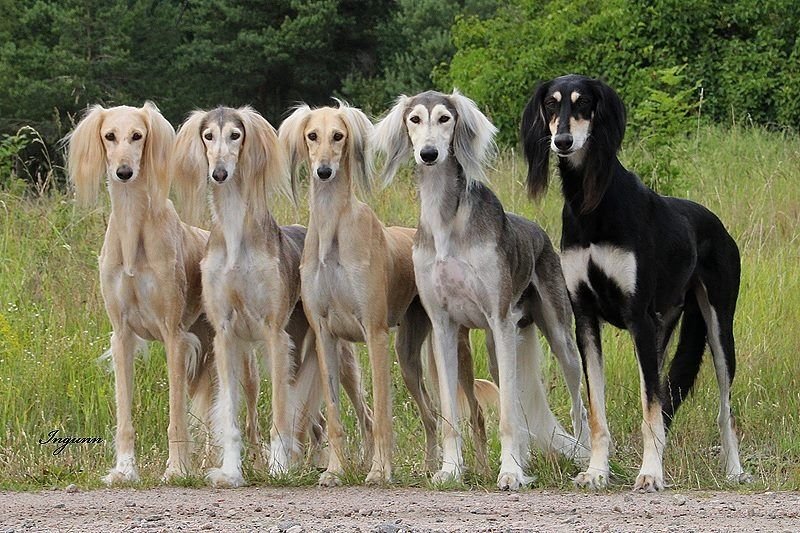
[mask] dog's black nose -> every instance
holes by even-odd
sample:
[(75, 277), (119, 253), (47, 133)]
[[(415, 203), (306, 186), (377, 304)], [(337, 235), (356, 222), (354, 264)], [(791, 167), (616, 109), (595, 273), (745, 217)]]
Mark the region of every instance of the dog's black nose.
[(127, 165), (121, 165), (116, 171), (117, 177), (122, 181), (128, 181), (133, 175), (133, 170)]
[(329, 166), (323, 166), (318, 167), (316, 173), (320, 180), (326, 181), (332, 177), (333, 171)]
[(228, 178), (228, 173), (226, 169), (221, 167), (216, 167), (212, 173), (212, 178), (216, 181), (220, 183), (224, 182)]
[(553, 141), (556, 147), (561, 151), (568, 151), (571, 147), (573, 143), (573, 138), (571, 134), (559, 134), (554, 137)]
[(438, 157), (438, 150), (434, 147), (430, 146), (426, 146), (421, 149), (420, 153), (420, 157), (425, 163), (430, 164), (434, 163)]

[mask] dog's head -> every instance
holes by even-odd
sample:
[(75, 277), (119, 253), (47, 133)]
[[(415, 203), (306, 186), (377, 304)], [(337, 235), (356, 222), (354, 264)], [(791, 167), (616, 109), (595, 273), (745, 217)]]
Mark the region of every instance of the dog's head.
[(613, 162), (624, 137), (626, 118), (624, 105), (614, 90), (602, 81), (578, 75), (569, 75), (539, 84), (523, 113), (521, 127), (521, 136), (524, 152), (529, 163), (528, 190), (532, 197), (538, 196), (546, 189), (549, 175), (549, 152), (551, 151), (574, 167), (584, 169), (584, 212), (591, 211), (598, 203), (607, 186)]
[(345, 102), (337, 100), (338, 107), (325, 107), (312, 109), (307, 105), (298, 105), (279, 127), (279, 138), (289, 157), (293, 177), (303, 162), (307, 162), (311, 179), (323, 183), (341, 179), (349, 179), (356, 183), (365, 192), (369, 192), (372, 173), (372, 159), (368, 153), (368, 144), (373, 127), (368, 117), (360, 110), (350, 106)]
[(177, 190), (188, 219), (195, 221), (199, 220), (206, 183), (210, 183), (216, 187), (234, 186), (241, 188), (250, 207), (256, 210), (265, 209), (270, 192), (277, 189), (294, 200), (294, 188), (290, 181), (284, 156), (278, 142), (277, 133), (270, 123), (250, 106), (240, 108), (220, 107), (210, 111), (196, 111), (191, 113), (178, 132), (171, 164), (171, 169), (176, 178)]
[(68, 173), (77, 190), (79, 199), (87, 204), (96, 198), (101, 179), (105, 175), (109, 182), (132, 185), (141, 181), (141, 176), (146, 176), (147, 184), (151, 198), (151, 205), (158, 206), (165, 202), (169, 187), (168, 160), (175, 134), (174, 130), (152, 102), (147, 102), (140, 108), (121, 106), (106, 109), (99, 105), (93, 106), (66, 139), (69, 145), (68, 154)]
[(494, 136), (497, 130), (472, 100), (455, 91), (449, 95), (433, 91), (427, 91), (412, 97), (401, 95), (395, 105), (376, 127), (375, 136), (376, 148), (386, 153), (387, 157), (382, 176), (384, 183), (389, 183), (412, 150), (416, 164), (431, 166), (440, 164), (453, 156), (462, 167), (469, 186), (476, 181), (486, 181), (485, 167), (494, 150)]

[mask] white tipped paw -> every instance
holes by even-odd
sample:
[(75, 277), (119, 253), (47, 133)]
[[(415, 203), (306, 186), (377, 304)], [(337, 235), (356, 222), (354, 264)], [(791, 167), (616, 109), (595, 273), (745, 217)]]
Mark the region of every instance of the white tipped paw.
[(189, 473), (183, 469), (176, 467), (168, 466), (162, 476), (161, 481), (164, 483), (169, 483), (178, 478), (186, 477)]
[(534, 477), (525, 476), (521, 471), (517, 472), (501, 472), (498, 477), (497, 485), (500, 490), (507, 491), (518, 491), (522, 486), (530, 484), (534, 482)]
[(753, 477), (748, 473), (743, 471), (739, 473), (729, 474), (726, 476), (728, 483), (743, 484), (748, 484), (753, 481)]
[(663, 477), (659, 475), (643, 474), (639, 474), (632, 490), (635, 492), (648, 493), (652, 493), (660, 491), (665, 488)]
[(589, 490), (596, 491), (605, 489), (608, 485), (609, 474), (607, 470), (592, 469), (580, 473), (572, 480), (576, 487)]
[(459, 483), (461, 480), (461, 476), (456, 472), (445, 470), (440, 470), (434, 474), (432, 478), (432, 484), (435, 486), (439, 486), (451, 483)]
[(391, 471), (383, 469), (377, 469), (373, 468), (368, 474), (365, 480), (365, 485), (383, 485), (388, 484), (391, 480)]
[(340, 486), (341, 484), (340, 476), (336, 473), (332, 471), (327, 470), (321, 474), (318, 483), (319, 487), (333, 487)]
[(235, 488), (243, 486), (245, 482), (241, 472), (237, 470), (231, 472), (223, 470), (219, 468), (215, 468), (208, 471), (206, 478), (213, 487), (220, 488)]
[(136, 483), (140, 481), (139, 473), (133, 463), (121, 467), (117, 467), (110, 469), (107, 475), (102, 477), (101, 481), (108, 486), (111, 486), (130, 483)]

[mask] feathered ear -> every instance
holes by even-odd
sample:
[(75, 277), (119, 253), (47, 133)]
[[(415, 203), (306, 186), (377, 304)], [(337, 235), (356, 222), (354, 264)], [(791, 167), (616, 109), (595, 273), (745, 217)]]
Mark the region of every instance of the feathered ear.
[(307, 162), (308, 156), (308, 149), (305, 140), (304, 132), (311, 110), (309, 106), (305, 104), (299, 104), (292, 112), (281, 124), (278, 131), (278, 135), (280, 143), (283, 148), (287, 162), (291, 179), (293, 193), (296, 198), (296, 185), (298, 178), (298, 172), (303, 163)]
[(384, 187), (391, 182), (396, 174), (399, 167), (410, 156), (411, 144), (404, 121), (407, 108), (410, 98), (405, 95), (400, 95), (394, 106), (373, 130), (372, 143), (376, 151), (383, 152), (386, 156), (383, 169), (381, 173), (381, 181)]
[(273, 126), (261, 115), (251, 107), (247, 106), (237, 109), (245, 130), (245, 134), (242, 149), (239, 158), (240, 169), (237, 173), (249, 180), (244, 186), (249, 205), (261, 214), (268, 209), (268, 202), (270, 194), (275, 191), (285, 194), (296, 205), (296, 198), (293, 183), (284, 152), (279, 142), (277, 133)]
[(184, 219), (189, 223), (196, 225), (200, 223), (203, 218), (205, 206), (206, 187), (208, 180), (208, 163), (205, 146), (203, 141), (201, 128), (208, 112), (201, 110), (195, 110), (188, 117), (181, 126), (176, 136), (174, 148), (171, 155), (170, 168), (170, 174), (174, 180), (178, 206)]
[(106, 109), (99, 105), (95, 105), (88, 109), (86, 114), (76, 127), (64, 140), (68, 145), (67, 167), (69, 180), (75, 188), (78, 201), (83, 205), (88, 205), (96, 201), (102, 177), (107, 174), (107, 165), (105, 151), (100, 132)]
[(152, 102), (146, 101), (141, 111), (145, 114), (148, 132), (145, 141), (142, 158), (143, 162), (143, 169), (149, 180), (149, 188), (152, 207), (157, 209), (165, 205), (171, 182), (171, 176), (169, 171), (170, 157), (173, 148), (175, 136), (174, 128), (163, 116)]
[(551, 136), (544, 107), (544, 99), (550, 87), (550, 82), (540, 83), (529, 101), (522, 115), (520, 136), (524, 153), (528, 164), (527, 185), (528, 195), (532, 198), (536, 198), (546, 191), (548, 185), (549, 173), (550, 140)]
[(487, 182), (485, 167), (496, 152), (496, 146), (493, 139), (497, 129), (479, 109), (474, 101), (460, 94), (457, 89), (449, 97), (457, 113), (456, 123), (452, 142), (454, 155), (463, 168), (467, 182), (468, 187), (477, 182)]
[(372, 123), (365, 113), (359, 109), (350, 106), (345, 102), (337, 100), (342, 118), (348, 130), (347, 161), (351, 178), (366, 195), (371, 191), (373, 168), (373, 156), (371, 148), (371, 139), (374, 128)]
[(621, 146), (624, 136), (626, 125), (626, 112), (623, 102), (615, 91), (605, 83), (599, 80), (589, 80), (596, 100), (595, 110), (591, 122), (591, 128), (592, 134), (589, 139), (590, 144), (585, 165), (586, 171), (583, 182), (583, 203), (581, 207), (581, 213), (591, 212), (598, 205), (605, 193), (610, 182), (616, 160), (617, 153)]

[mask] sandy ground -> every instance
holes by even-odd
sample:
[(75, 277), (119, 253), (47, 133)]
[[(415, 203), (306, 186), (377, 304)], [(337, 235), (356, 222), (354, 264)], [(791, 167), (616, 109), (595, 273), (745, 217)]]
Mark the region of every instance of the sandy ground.
[(376, 489), (353, 487), (330, 489), (306, 488), (252, 487), (234, 490), (197, 489), (166, 487), (146, 490), (124, 489), (68, 492), (62, 489), (35, 493), (0, 492), (0, 531), (261, 531), (297, 533), (315, 531), (353, 531), (389, 533), (425, 531), (759, 531), (800, 531), (800, 493), (763, 493), (755, 494), (669, 491), (655, 495), (620, 493), (594, 494), (532, 490), (518, 493), (482, 492), (441, 492), (418, 489)]

